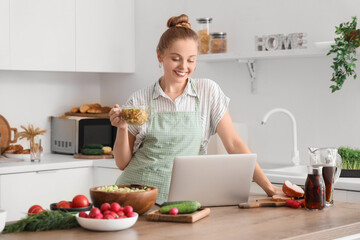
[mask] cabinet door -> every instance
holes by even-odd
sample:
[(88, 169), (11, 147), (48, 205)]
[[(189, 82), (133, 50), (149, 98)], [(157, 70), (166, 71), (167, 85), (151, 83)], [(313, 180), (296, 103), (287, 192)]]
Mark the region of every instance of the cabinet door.
[(134, 72), (135, 68), (135, 40), (134, 17), (134, 0), (76, 0), (76, 71), (93, 72)]
[(115, 183), (117, 179), (120, 175), (122, 171), (118, 169), (113, 168), (95, 167), (94, 168), (94, 186), (112, 185), (115, 184)]
[(9, 34), (10, 34), (9, 27), (9, 0), (0, 0), (0, 69), (10, 69), (10, 53)]
[(40, 205), (45, 209), (50, 209), (50, 204), (64, 200), (71, 201), (75, 195), (82, 194), (88, 197), (90, 202), (89, 190), (92, 186), (92, 177), (93, 169), (89, 167), (90, 168), (79, 168), (62, 170), (42, 171), (15, 174), (1, 175), (0, 178), (0, 208), (7, 210), (7, 221), (13, 221), (24, 217), (31, 206), (36, 204)]
[(10, 22), (11, 62), (12, 69), (17, 70), (43, 70), (66, 71), (75, 71), (75, 0), (10, 0)]

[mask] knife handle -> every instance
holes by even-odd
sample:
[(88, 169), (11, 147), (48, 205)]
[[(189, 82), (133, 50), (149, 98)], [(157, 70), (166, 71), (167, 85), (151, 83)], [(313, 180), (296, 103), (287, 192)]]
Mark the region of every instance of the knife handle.
[(260, 207), (260, 203), (258, 202), (248, 202), (244, 203), (240, 203), (239, 205), (239, 208), (255, 208)]

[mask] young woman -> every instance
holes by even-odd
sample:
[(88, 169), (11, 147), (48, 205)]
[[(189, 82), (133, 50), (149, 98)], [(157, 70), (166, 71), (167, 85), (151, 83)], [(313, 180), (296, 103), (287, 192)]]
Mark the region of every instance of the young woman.
[[(162, 77), (151, 86), (133, 93), (127, 102), (127, 105), (145, 105), (149, 107), (149, 114), (148, 121), (140, 126), (129, 125), (120, 117), (121, 109), (117, 103), (110, 112), (110, 120), (113, 126), (117, 126), (117, 135), (114, 147), (114, 152), (116, 164), (123, 172), (119, 177), (116, 184), (130, 184), (135, 183), (155, 186), (159, 188), (158, 202), (166, 201), (169, 189), (173, 160), (175, 156), (205, 154), (210, 137), (217, 132), (229, 154), (250, 153), (249, 149), (237, 134), (228, 111), (229, 98), (225, 96), (221, 89), (214, 81), (207, 79), (194, 79), (190, 78), (195, 69), (198, 50), (198, 35), (192, 30), (187, 15), (170, 18), (167, 23), (168, 28), (161, 37), (157, 47), (157, 56), (159, 64), (163, 66), (164, 73)], [(271, 184), (256, 162), (253, 178), (256, 183), (261, 186), (268, 195), (283, 194), (282, 190)]]

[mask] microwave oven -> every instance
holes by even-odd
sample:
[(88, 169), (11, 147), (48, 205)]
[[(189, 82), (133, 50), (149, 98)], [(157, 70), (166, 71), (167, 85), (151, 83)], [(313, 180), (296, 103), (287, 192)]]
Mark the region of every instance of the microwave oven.
[(109, 118), (100, 118), (78, 117), (74, 117), (70, 116), (66, 118), (51, 117), (51, 151), (55, 153), (74, 154), (80, 153), (82, 147), (86, 144), (101, 144), (104, 146), (108, 146), (113, 147), (115, 141), (116, 135), (116, 128), (111, 125)]

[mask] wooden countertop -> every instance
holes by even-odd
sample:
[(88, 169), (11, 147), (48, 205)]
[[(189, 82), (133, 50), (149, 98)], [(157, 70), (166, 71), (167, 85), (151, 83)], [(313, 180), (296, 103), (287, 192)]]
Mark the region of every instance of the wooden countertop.
[(145, 220), (145, 216), (141, 216), (137, 222), (132, 228), (116, 232), (94, 232), (79, 228), (68, 230), (59, 230), (40, 232), (27, 232), (7, 234), (1, 234), (0, 239), (11, 240), (15, 239), (32, 240), (55, 240), (59, 239), (74, 240), (100, 240), (124, 239), (128, 240), (137, 239), (201, 239), (209, 240), (214, 239), (282, 239), (286, 238), (299, 239), (325, 239), (341, 237), (357, 233), (360, 233), (360, 204), (356, 203), (348, 203), (336, 202), (334, 207), (327, 208), (319, 211), (311, 211), (303, 209), (294, 209), (286, 207), (274, 207), (246, 209), (241, 209), (236, 206), (222, 207), (217, 207), (211, 208), (210, 216), (192, 224), (188, 223), (154, 222)]

